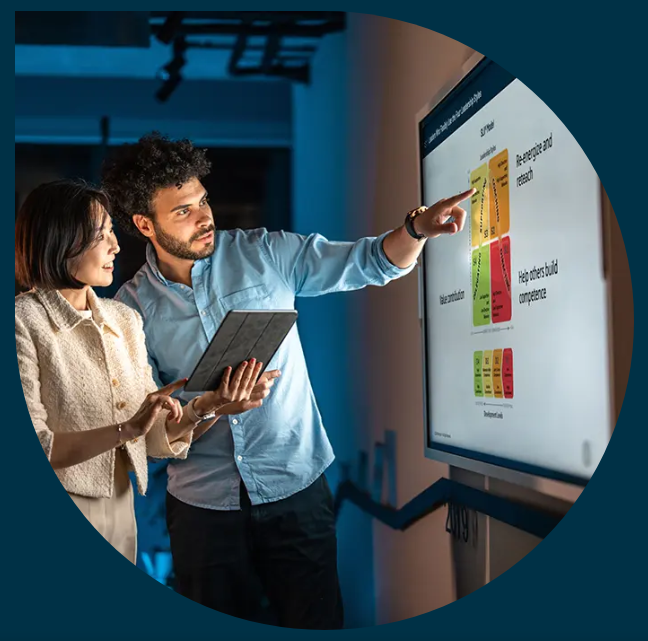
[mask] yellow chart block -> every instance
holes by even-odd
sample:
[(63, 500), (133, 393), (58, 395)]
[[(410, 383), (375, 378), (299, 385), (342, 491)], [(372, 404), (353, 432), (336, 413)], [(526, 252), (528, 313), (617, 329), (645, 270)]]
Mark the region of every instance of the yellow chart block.
[(483, 354), (482, 377), (483, 381), (484, 396), (489, 397), (493, 397), (493, 380), (492, 376), (493, 364), (493, 350), (485, 350)]
[(497, 398), (503, 398), (502, 367), (502, 363), (503, 349), (497, 349), (493, 351), (493, 378), (494, 396)]
[(500, 153), (489, 161), (488, 165), (488, 169), (490, 216), (490, 236), (496, 238), (508, 233), (510, 229), (509, 186), (509, 167), (508, 150), (506, 149)]
[(477, 190), (471, 199), (471, 240), (473, 248), (478, 247), (489, 240), (489, 201), (490, 197), (488, 164), (485, 163), (477, 169), (472, 172), (470, 178), (471, 187)]

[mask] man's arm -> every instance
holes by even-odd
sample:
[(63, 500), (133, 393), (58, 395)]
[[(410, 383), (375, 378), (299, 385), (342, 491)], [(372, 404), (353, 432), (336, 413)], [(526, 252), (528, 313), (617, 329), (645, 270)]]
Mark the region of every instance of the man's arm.
[[(264, 233), (259, 239), (261, 248), (269, 261), (274, 266), (297, 296), (317, 296), (330, 293), (358, 290), (370, 285), (382, 286), (413, 271), (426, 240), (417, 240), (408, 234), (404, 226), (375, 238), (362, 238), (355, 242), (332, 242), (317, 233), (306, 236), (283, 232)], [(467, 213), (457, 205), (475, 191), (471, 190), (452, 198), (445, 199), (430, 208), (422, 207), (416, 210), (416, 231), (430, 238), (443, 234), (452, 234), (462, 230)], [(454, 222), (446, 222), (452, 217)]]
[(422, 207), (414, 211), (415, 217), (412, 222), (415, 232), (426, 237), (418, 240), (409, 233), (404, 225), (390, 233), (383, 241), (383, 248), (386, 255), (393, 264), (401, 268), (405, 268), (417, 260), (422, 251), (428, 239), (437, 237), (443, 234), (452, 235), (463, 230), (467, 215), (465, 210), (459, 207), (460, 203), (474, 194), (476, 190), (472, 189), (447, 199), (443, 199), (430, 208)]
[(277, 271), (291, 291), (297, 296), (308, 297), (320, 296), (325, 294), (358, 290), (370, 285), (381, 286), (408, 273), (415, 267), (415, 263), (404, 269), (395, 266), (387, 257), (383, 248), (383, 241), (387, 234), (377, 237), (362, 238), (354, 242), (331, 241), (319, 234), (315, 233), (305, 236), (299, 234), (280, 231), (263, 233), (259, 238), (260, 247), (267, 260)]

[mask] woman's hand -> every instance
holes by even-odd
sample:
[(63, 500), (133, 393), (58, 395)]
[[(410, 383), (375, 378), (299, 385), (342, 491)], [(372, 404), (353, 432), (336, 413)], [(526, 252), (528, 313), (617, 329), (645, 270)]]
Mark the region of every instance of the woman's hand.
[(183, 415), (183, 409), (180, 403), (177, 399), (171, 397), (171, 394), (180, 389), (186, 384), (187, 379), (183, 379), (170, 384), (147, 396), (136, 414), (126, 422), (122, 424), (122, 428), (125, 433), (126, 440), (136, 441), (140, 438), (146, 436), (152, 427), (160, 412), (167, 409), (169, 413), (167, 420), (180, 423)]
[(206, 393), (196, 400), (194, 407), (202, 416), (214, 412), (220, 415), (239, 414), (259, 407), (263, 404), (263, 400), (268, 396), (275, 380), (280, 374), (277, 370), (265, 373), (259, 380), (259, 375), (263, 367), (263, 363), (256, 363), (254, 358), (247, 362), (242, 363), (232, 376), (232, 367), (227, 367), (220, 385), (216, 391)]

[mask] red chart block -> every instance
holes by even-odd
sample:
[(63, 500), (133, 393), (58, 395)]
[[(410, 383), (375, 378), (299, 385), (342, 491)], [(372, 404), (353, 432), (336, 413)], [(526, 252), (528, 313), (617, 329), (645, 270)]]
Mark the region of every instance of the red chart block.
[(506, 236), (500, 240), (494, 240), (490, 246), (491, 295), (492, 315), (492, 323), (498, 323), (511, 321), (512, 309), (511, 284), (511, 262), (510, 237)]
[(511, 348), (503, 349), (502, 376), (504, 391), (504, 397), (511, 400), (514, 396), (514, 387), (513, 364), (513, 353)]

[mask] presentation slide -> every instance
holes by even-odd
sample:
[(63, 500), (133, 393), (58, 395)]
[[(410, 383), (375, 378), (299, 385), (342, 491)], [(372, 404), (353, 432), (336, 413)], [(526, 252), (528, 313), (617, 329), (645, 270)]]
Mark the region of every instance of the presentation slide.
[(591, 477), (607, 446), (610, 433), (610, 397), (606, 282), (604, 272), (600, 183), (597, 174), (578, 143), (550, 108), (521, 82), (493, 62), (481, 62), (420, 124), (424, 205), (473, 187), (477, 193), (461, 206), (468, 212), (464, 232), (428, 242), (424, 259), (424, 317), (429, 447), (528, 473), (581, 484)]

